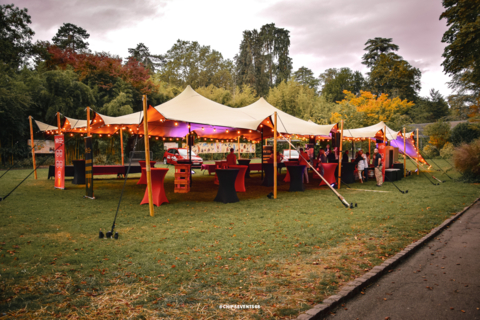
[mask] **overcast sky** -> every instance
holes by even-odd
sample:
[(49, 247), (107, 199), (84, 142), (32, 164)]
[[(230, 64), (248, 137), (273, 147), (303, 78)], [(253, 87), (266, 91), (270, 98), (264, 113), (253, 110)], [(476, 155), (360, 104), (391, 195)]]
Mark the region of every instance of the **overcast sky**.
[(324, 69), (346, 67), (366, 73), (367, 69), (360, 62), (367, 39), (378, 37), (391, 38), (400, 48), (398, 54), (422, 71), (422, 96), (427, 96), (431, 88), (438, 89), (444, 96), (451, 93), (446, 83), (450, 80), (442, 71), (441, 63), (444, 44), (440, 41), (447, 28), (445, 20), (440, 21), (439, 17), (443, 10), (440, 0), (292, 0), (159, 0), (155, 1), (139, 0), (0, 0), (1, 4), (12, 3), (21, 8), (27, 7), (32, 18), (32, 29), (36, 32), (35, 40), (50, 40), (65, 21), (80, 26), (90, 33), (89, 44), (92, 51), (105, 51), (124, 57), (128, 56), (128, 48), (132, 48), (141, 42), (145, 43), (153, 54), (163, 54), (179, 39), (198, 42), (221, 52), (225, 58), (232, 58), (238, 51), (244, 30), (259, 29), (262, 25), (273, 22), (278, 27), (289, 29), (291, 37), (290, 55), (293, 59), (294, 71), (303, 66), (312, 69), (317, 77)]

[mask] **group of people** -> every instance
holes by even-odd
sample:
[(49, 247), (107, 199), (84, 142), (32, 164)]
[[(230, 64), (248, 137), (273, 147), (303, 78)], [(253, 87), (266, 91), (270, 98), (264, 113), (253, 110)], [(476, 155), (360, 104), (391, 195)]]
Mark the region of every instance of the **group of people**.
[[(364, 155), (363, 150), (359, 150), (356, 154), (353, 162), (355, 163), (357, 167), (358, 177), (361, 183), (368, 181), (368, 169), (370, 166), (371, 161), (369, 151)], [(331, 149), (329, 143), (325, 149), (320, 149), (317, 158), (316, 170), (323, 176), (324, 172), (323, 163), (334, 162), (338, 162), (339, 158), (339, 152), (337, 148)], [(314, 164), (314, 148), (309, 148), (306, 153), (303, 148), (299, 148), (299, 165), (305, 165), (304, 182), (309, 183), (308, 168), (308, 163), (310, 162), (313, 168)], [(383, 185), (382, 156), (375, 147), (373, 158), (373, 164), (377, 185), (378, 188)], [(233, 147), (227, 157), (227, 164), (236, 164), (236, 157), (234, 153)], [(343, 153), (342, 162), (349, 162), (348, 150)], [(280, 151), (277, 154), (277, 161), (281, 162), (284, 158)], [(271, 159), (273, 163), (273, 153)]]
[[(368, 180), (368, 169), (370, 166), (371, 161), (369, 151), (364, 155), (363, 150), (359, 150), (356, 154), (353, 162), (356, 164), (357, 168), (358, 177), (361, 183)], [(333, 162), (338, 162), (339, 158), (339, 153), (337, 147), (333, 151), (330, 149), (330, 145), (327, 145), (326, 149), (320, 149), (317, 158), (317, 169), (323, 177), (324, 171), (322, 163)], [(379, 187), (383, 184), (382, 157), (377, 148), (374, 148), (373, 163), (377, 185)], [(348, 150), (346, 150), (342, 157), (342, 162), (349, 162)]]

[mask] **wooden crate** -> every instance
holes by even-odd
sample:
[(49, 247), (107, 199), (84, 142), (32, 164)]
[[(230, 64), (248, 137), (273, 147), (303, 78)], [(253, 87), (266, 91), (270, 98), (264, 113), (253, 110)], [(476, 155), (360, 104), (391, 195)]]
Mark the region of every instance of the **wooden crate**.
[(175, 193), (188, 193), (190, 190), (190, 165), (188, 164), (177, 164), (176, 163), (175, 168), (174, 192)]
[(175, 187), (174, 189), (174, 193), (188, 193), (190, 190), (190, 183), (189, 179), (181, 179), (179, 180), (175, 179), (174, 183)]

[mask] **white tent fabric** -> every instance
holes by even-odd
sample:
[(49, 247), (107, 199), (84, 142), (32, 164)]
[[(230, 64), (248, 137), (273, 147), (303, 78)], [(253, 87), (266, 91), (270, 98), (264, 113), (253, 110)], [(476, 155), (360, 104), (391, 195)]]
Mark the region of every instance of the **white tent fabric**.
[(276, 108), (267, 102), (264, 98), (260, 98), (258, 101), (248, 106), (240, 108), (238, 109), (258, 120), (262, 120), (268, 117), (273, 116), (274, 112), (277, 112), (278, 120), (277, 131), (281, 133), (287, 134), (310, 135), (316, 135), (329, 136), (332, 129), (335, 125), (334, 124), (326, 125), (319, 125), (312, 122), (299, 119)]
[(391, 129), (382, 121), (374, 125), (368, 127), (352, 129), (343, 129), (343, 136), (347, 138), (372, 138), (376, 137), (379, 131), (383, 132), (386, 126), (386, 134), (387, 140), (395, 140), (399, 132)]
[[(259, 125), (264, 119), (256, 119), (246, 114), (239, 109), (228, 107), (208, 99), (197, 93), (189, 86), (181, 93), (181, 94), (170, 100), (162, 104), (155, 107), (155, 110), (159, 112), (164, 118), (168, 120), (181, 121), (187, 123), (194, 123), (214, 126), (218, 126), (256, 130)], [(149, 122), (158, 120), (149, 116)]]
[(104, 125), (137, 125), (143, 122), (143, 111), (139, 111), (134, 113), (116, 117), (109, 116), (103, 115), (99, 113), (95, 113), (103, 120)]
[(64, 124), (64, 128), (68, 126), (68, 125), (70, 126), (70, 130), (82, 128), (86, 128), (87, 126), (87, 120), (82, 120), (71, 118), (65, 116), (65, 118), (69, 122)]
[(36, 120), (34, 120), (37, 125), (42, 132), (49, 131), (53, 131), (58, 130), (58, 127), (50, 125), (47, 124)]

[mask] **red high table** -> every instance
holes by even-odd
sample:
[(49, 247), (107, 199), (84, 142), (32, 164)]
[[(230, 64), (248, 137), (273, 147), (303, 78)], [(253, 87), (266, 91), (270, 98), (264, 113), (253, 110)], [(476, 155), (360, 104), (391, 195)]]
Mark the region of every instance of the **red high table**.
[(245, 177), (248, 167), (247, 165), (230, 165), (229, 168), (238, 169), (239, 169), (235, 182), (235, 188), (236, 192), (246, 192), (245, 183)]
[[(169, 169), (167, 168), (151, 168), (152, 190), (152, 196), (153, 204), (159, 207), (163, 202), (169, 203), (169, 202), (165, 194), (164, 185), (164, 180), (165, 176)], [(141, 205), (149, 203), (148, 194), (148, 185), (147, 187)]]
[[(146, 171), (146, 161), (138, 161), (140, 165), (141, 169), (141, 175), (140, 180), (136, 183), (139, 184), (147, 184)], [(150, 167), (153, 168), (156, 162), (157, 161), (150, 161)]]

